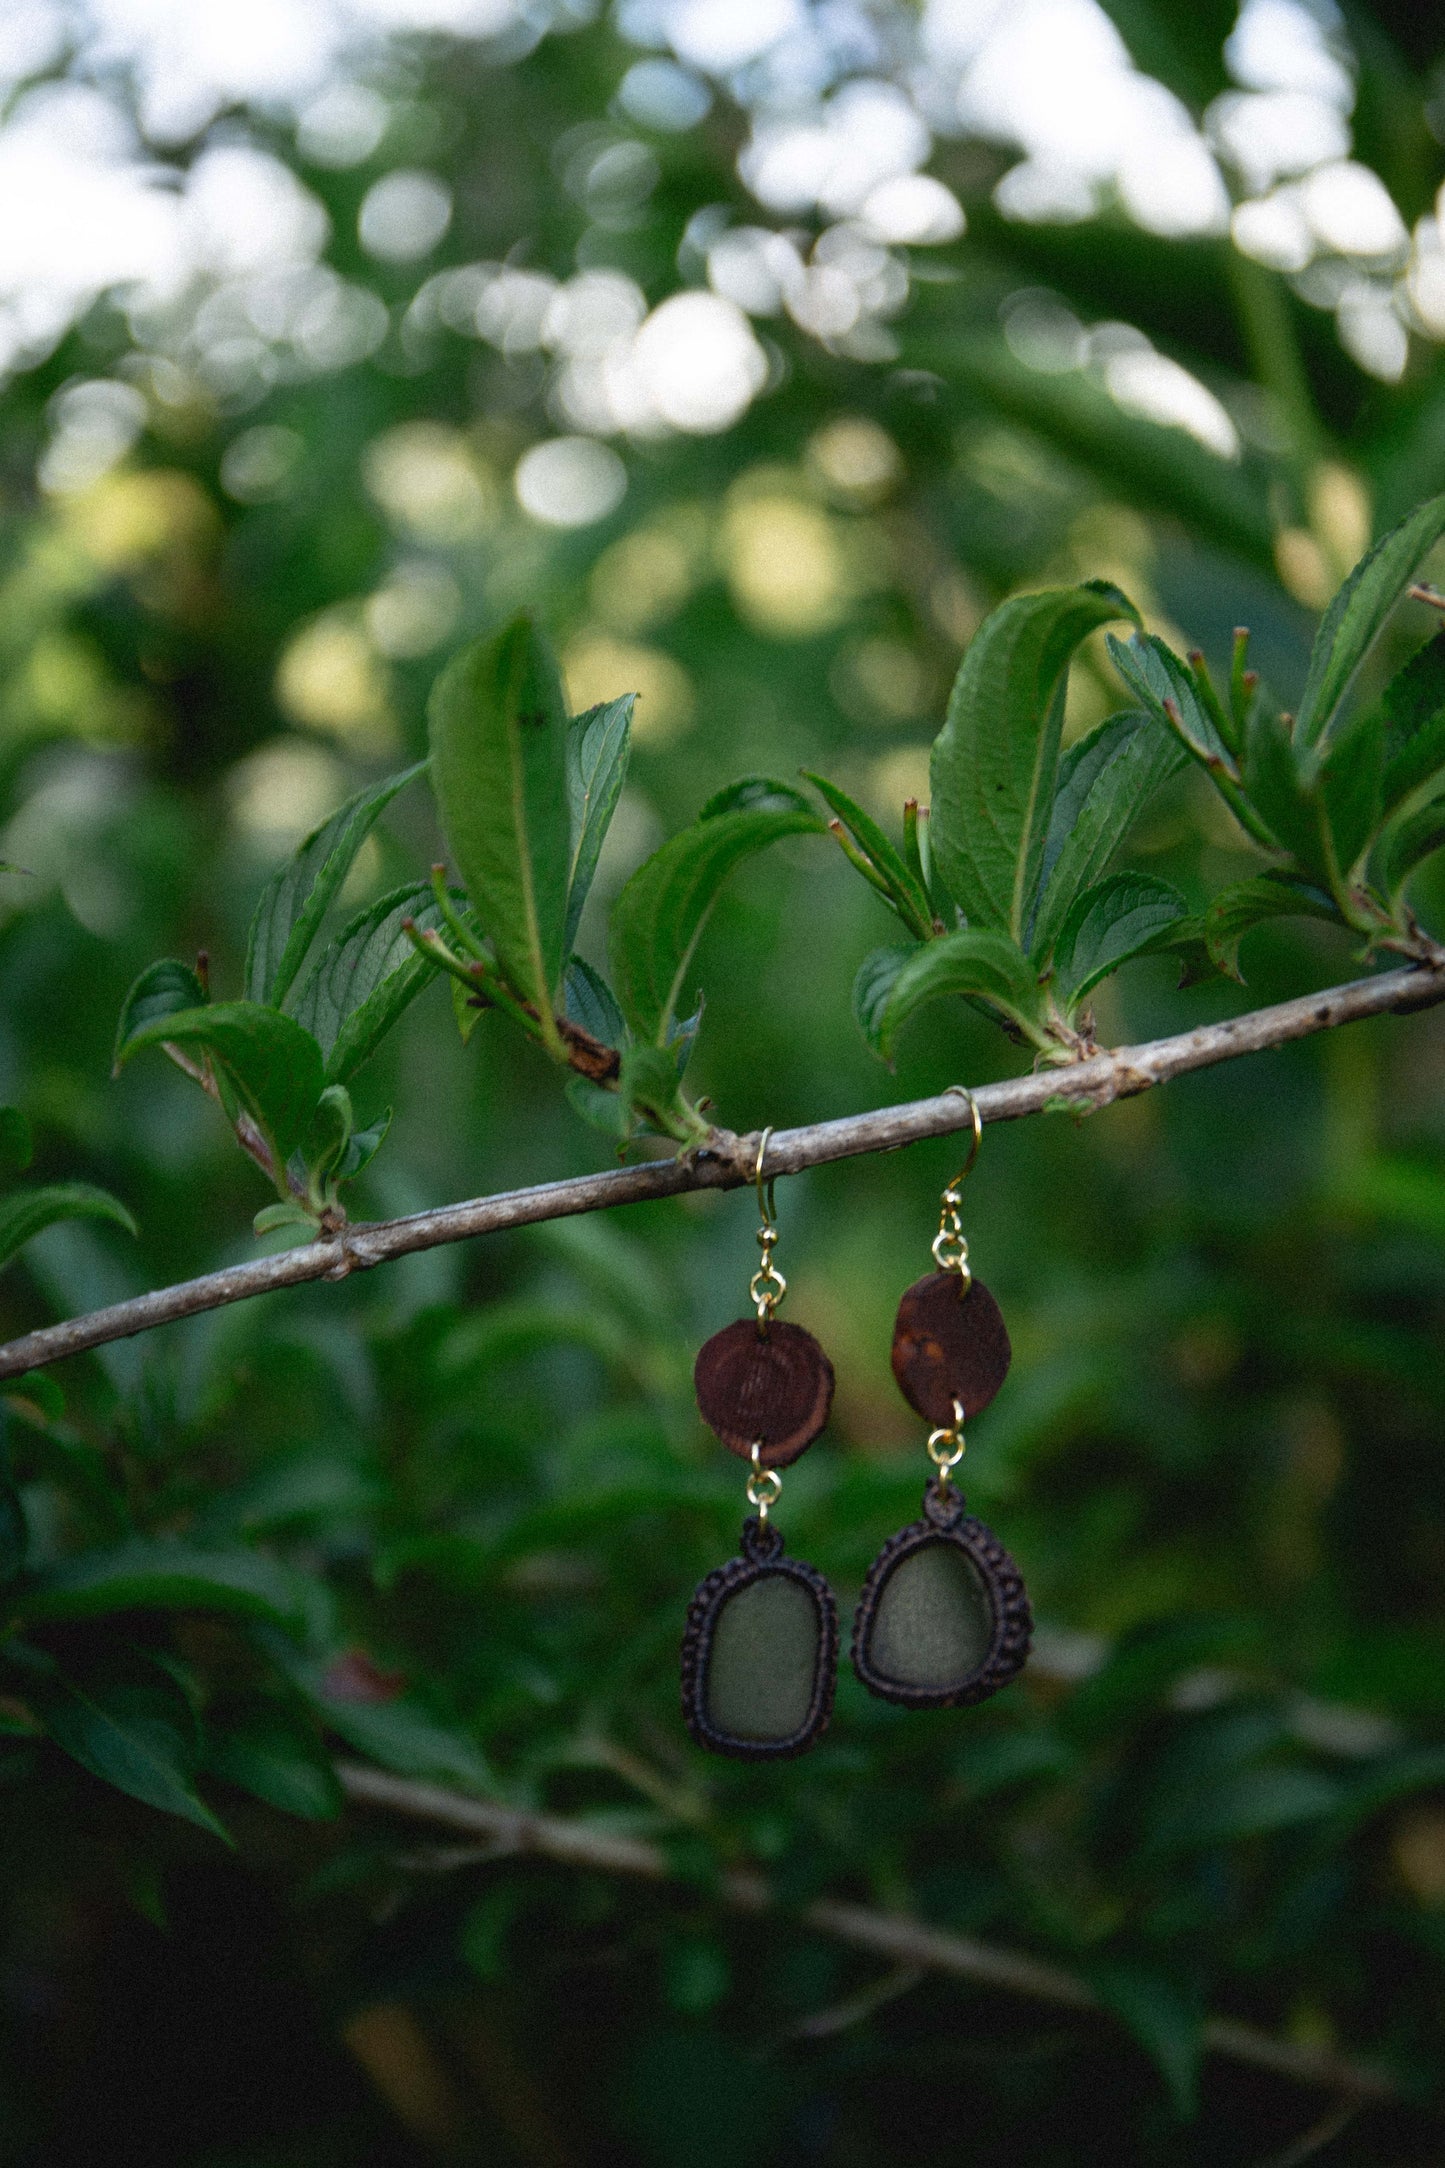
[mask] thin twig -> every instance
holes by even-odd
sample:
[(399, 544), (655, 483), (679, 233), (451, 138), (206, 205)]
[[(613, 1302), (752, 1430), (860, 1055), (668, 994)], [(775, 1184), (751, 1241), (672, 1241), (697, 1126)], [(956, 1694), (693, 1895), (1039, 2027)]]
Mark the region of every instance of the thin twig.
[[(491, 1842), (506, 1851), (542, 1857), (563, 1865), (660, 1883), (674, 1879), (665, 1853), (651, 1843), (594, 1828), (574, 1819), (531, 1813), (350, 1761), (337, 1764), (343, 1790), (354, 1803)], [(856, 1903), (824, 1898), (803, 1906), (794, 1916), (803, 1927), (912, 1971), (932, 1971), (1090, 2015), (1104, 2014), (1097, 1997), (1085, 1981), (1053, 1963)], [(1285, 2040), (1233, 2018), (1216, 2017), (1206, 2021), (1203, 2040), (1209, 2052), (1359, 2101), (1396, 2099), (1399, 2092), (1388, 2073), (1346, 2055)], [(755, 1916), (773, 1910), (778, 1903), (764, 1879), (753, 1870), (736, 1868), (722, 1874), (716, 1894), (731, 1909)]]
[(806, 2040), (830, 2038), (867, 2020), (890, 2003), (910, 1993), (926, 1976), (923, 1967), (900, 1963), (850, 1996), (805, 2016), (789, 2028), (790, 2037)]
[[(259, 1294), (321, 1279), (336, 1280), (395, 1258), (482, 1234), (700, 1189), (736, 1187), (753, 1180), (758, 1140), (719, 1129), (702, 1146), (675, 1157), (486, 1197), (382, 1222), (359, 1224), (274, 1256), (231, 1267), (31, 1333), (0, 1347), (0, 1379), (19, 1375), (73, 1354)], [(1398, 969), (1171, 1037), (978, 1088), (973, 1095), (982, 1122), (1015, 1120), (1058, 1108), (1095, 1110), (1183, 1074), (1364, 1018), (1425, 1008), (1445, 1000), (1445, 964)], [(773, 1134), (763, 1171), (776, 1178), (833, 1160), (890, 1150), (969, 1126), (967, 1106), (958, 1091)]]
[(1282, 2151), (1272, 2154), (1258, 2168), (1300, 2168), (1341, 2135), (1359, 2113), (1362, 2104), (1357, 2097), (1347, 2097), (1332, 2104), (1315, 2123)]

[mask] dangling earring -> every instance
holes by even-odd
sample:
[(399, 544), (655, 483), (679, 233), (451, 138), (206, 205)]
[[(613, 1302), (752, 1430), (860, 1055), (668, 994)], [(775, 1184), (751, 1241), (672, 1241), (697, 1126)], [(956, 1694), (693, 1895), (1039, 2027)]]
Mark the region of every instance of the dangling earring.
[(739, 1556), (713, 1572), (699, 1586), (690, 1605), (682, 1651), (683, 1719), (695, 1741), (715, 1752), (748, 1759), (780, 1759), (802, 1753), (826, 1728), (833, 1704), (838, 1646), (837, 1610), (831, 1588), (816, 1567), (784, 1555), (782, 1538), (769, 1517), (782, 1489), (781, 1469), (797, 1459), (827, 1425), (834, 1385), (833, 1366), (812, 1334), (774, 1318), (787, 1283), (772, 1261), (778, 1237), (771, 1180), (764, 1191), (764, 1160), (771, 1131), (762, 1132), (756, 1164), (762, 1262), (749, 1287), (757, 1316), (726, 1327), (701, 1347), (695, 1366), (695, 1389), (702, 1416), (729, 1450), (751, 1463), (745, 1493), (754, 1513), (744, 1520)]
[(963, 1423), (988, 1405), (1003, 1383), (1012, 1357), (1006, 1326), (992, 1294), (972, 1276), (959, 1214), (962, 1184), (975, 1163), (981, 1140), (981, 1116), (968, 1094), (974, 1139), (967, 1164), (943, 1192), (939, 1232), (931, 1246), (937, 1269), (906, 1290), (898, 1311), (891, 1357), (895, 1378), (910, 1406), (933, 1426), (926, 1448), (937, 1472), (924, 1488), (924, 1517), (890, 1538), (870, 1568), (856, 1612), (852, 1643), (853, 1667), (864, 1686), (884, 1699), (913, 1708), (964, 1706), (984, 1700), (1010, 1681), (1025, 1664), (1033, 1626), (1025, 1585), (1013, 1560), (985, 1523), (966, 1513), (964, 1498), (950, 1478), (964, 1451)]

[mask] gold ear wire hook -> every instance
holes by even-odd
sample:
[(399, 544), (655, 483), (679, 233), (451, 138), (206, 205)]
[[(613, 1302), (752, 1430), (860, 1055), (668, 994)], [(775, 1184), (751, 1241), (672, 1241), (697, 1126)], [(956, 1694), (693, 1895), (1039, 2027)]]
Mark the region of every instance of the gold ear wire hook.
[(961, 1292), (966, 1292), (971, 1284), (971, 1275), (968, 1263), (968, 1244), (963, 1234), (960, 1213), (962, 1186), (976, 1162), (981, 1144), (982, 1122), (975, 1100), (965, 1086), (949, 1086), (949, 1092), (966, 1100), (970, 1111), (973, 1134), (968, 1158), (960, 1171), (948, 1184), (942, 1193), (939, 1230), (932, 1243), (932, 1254), (940, 1270), (956, 1274), (961, 1282)]
[(947, 1186), (949, 1191), (958, 1192), (976, 1164), (981, 1145), (982, 1129), (981, 1117), (972, 1093), (964, 1086), (955, 1085), (948, 1087), (948, 1094), (963, 1097), (968, 1104), (972, 1125), (972, 1139), (968, 1157), (962, 1169)]
[(773, 1134), (773, 1129), (771, 1125), (762, 1130), (755, 1162), (755, 1180), (761, 1220), (764, 1226), (772, 1226), (775, 1220), (775, 1177), (767, 1181), (765, 1197), (763, 1170), (767, 1148)]
[(773, 1264), (773, 1250), (778, 1240), (775, 1212), (774, 1181), (770, 1177), (765, 1184), (763, 1171), (766, 1149), (774, 1131), (770, 1125), (762, 1131), (755, 1163), (755, 1178), (761, 1221), (757, 1238), (762, 1255), (760, 1267), (750, 1282), (750, 1294), (756, 1309), (760, 1335), (766, 1336), (774, 1311), (786, 1292), (786, 1280)]

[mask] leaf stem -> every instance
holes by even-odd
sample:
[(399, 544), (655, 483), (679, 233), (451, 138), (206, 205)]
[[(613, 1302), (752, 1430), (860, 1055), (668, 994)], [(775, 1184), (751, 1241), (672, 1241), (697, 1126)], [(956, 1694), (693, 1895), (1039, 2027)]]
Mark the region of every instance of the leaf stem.
[(1200, 699), (1222, 742), (1231, 754), (1237, 755), (1241, 749), (1242, 737), (1236, 730), (1235, 719), (1221, 699), (1214, 685), (1203, 650), (1195, 648), (1188, 652), (1187, 660), (1193, 670)]
[(1230, 703), (1238, 739), (1236, 750), (1242, 750), (1246, 735), (1251, 704), (1258, 684), (1258, 674), (1249, 670), (1247, 661), (1250, 633), (1248, 628), (1236, 627), (1233, 636), (1231, 664)]
[(880, 895), (887, 904), (911, 931), (921, 938), (928, 938), (934, 930), (931, 923), (922, 921), (917, 913), (878, 870), (872, 861), (853, 840), (842, 821), (836, 818), (828, 823), (829, 832), (834, 835), (847, 858)]
[(471, 927), (467, 925), (456, 908), (447, 886), (445, 863), (437, 862), (430, 868), (430, 883), (443, 922), (461, 947), (477, 960), (490, 961), (489, 952)]

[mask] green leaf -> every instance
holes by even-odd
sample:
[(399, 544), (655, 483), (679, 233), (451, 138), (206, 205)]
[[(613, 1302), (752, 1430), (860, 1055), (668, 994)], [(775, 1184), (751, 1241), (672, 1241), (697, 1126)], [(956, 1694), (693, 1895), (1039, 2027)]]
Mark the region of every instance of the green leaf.
[(343, 1699), (327, 1690), (324, 1667), (298, 1655), (292, 1646), (268, 1635), (265, 1642), (285, 1673), (316, 1710), (327, 1726), (356, 1750), (397, 1773), (487, 1792), (495, 1787), (493, 1775), (482, 1753), (470, 1739), (445, 1727), (408, 1697), (375, 1701)]
[(631, 721), (637, 695), (629, 694), (590, 709), (569, 721), (565, 743), (567, 799), (572, 833), (563, 944), (570, 951), (595, 873), (601, 848), (623, 787), (630, 754)]
[(415, 883), (393, 890), (358, 913), (322, 951), (292, 1006), (296, 1021), (316, 1039), (326, 1059), (327, 1083), (348, 1083), (389, 1032), (409, 1004), (435, 974), (436, 967), (415, 950), (401, 926), (409, 918), (423, 931), (441, 925), (441, 908), (429, 884)]
[(1172, 934), (1162, 945), (1162, 949), (1179, 959), (1180, 975), (1175, 985), (1181, 991), (1206, 982), (1219, 975), (1219, 967), (1209, 952), (1205, 937), (1205, 921), (1202, 913), (1194, 913), (1177, 925)]
[(464, 649), (438, 678), (429, 707), (434, 785), (449, 846), (477, 918), (514, 990), (535, 1005), (552, 1037), (554, 995), (562, 974), (571, 847), (566, 774), (567, 725), (560, 678), (553, 652), (529, 616), (521, 615), (496, 636)]
[(567, 1018), (606, 1046), (621, 1050), (627, 1043), (627, 1026), (612, 991), (600, 974), (581, 957), (574, 954), (569, 962), (564, 982), (564, 1012)]
[(740, 778), (718, 790), (701, 807), (697, 816), (698, 820), (710, 819), (729, 812), (767, 810), (799, 810), (812, 813), (811, 803), (804, 794), (786, 782), (765, 775), (755, 774)]
[(1331, 885), (1330, 840), (1320, 782), (1320, 765), (1317, 757), (1291, 739), (1282, 717), (1260, 702), (1250, 717), (1243, 766), (1243, 781), (1248, 797), (1280, 846), (1290, 853), (1309, 876), (1327, 888)]
[(1382, 839), (1379, 855), (1381, 884), (1393, 907), (1410, 876), (1423, 861), (1445, 846), (1445, 796), (1441, 796), (1392, 824)]
[(662, 1135), (676, 1135), (680, 1126), (687, 1125), (687, 1111), (680, 1091), (680, 1072), (677, 1056), (672, 1047), (660, 1047), (646, 1043), (630, 1046), (623, 1058), (617, 1093), (630, 1114), (643, 1125)]
[(1335, 864), (1347, 880), (1376, 835), (1381, 817), (1386, 724), (1384, 715), (1378, 709), (1355, 717), (1331, 739), (1319, 772), (1319, 786), (1332, 838)]
[(1013, 597), (985, 618), (969, 646), (950, 697), (947, 720), (932, 750), (932, 848), (942, 879), (975, 926), (1005, 931), (1019, 944), (1033, 915), (1054, 799), (1067, 672), (1075, 651), (1090, 632), (1113, 619), (1138, 615), (1120, 591), (1100, 583)]
[(342, 1810), (343, 1795), (334, 1769), (313, 1733), (287, 1718), (283, 1710), (264, 1703), (240, 1710), (223, 1710), (213, 1726), (205, 1757), (207, 1772), (287, 1813), (308, 1820), (332, 1819)]
[(344, 1086), (333, 1084), (323, 1090), (311, 1120), (304, 1155), (308, 1171), (317, 1184), (324, 1184), (340, 1165), (349, 1149), (354, 1130), (354, 1114), (350, 1096)]
[(1305, 689), (1298, 709), (1297, 730), (1302, 743), (1315, 744), (1326, 734), (1354, 676), (1424, 554), (1445, 531), (1445, 496), (1437, 496), (1418, 507), (1360, 561), (1327, 607), (1313, 645)]
[(46, 1422), (59, 1422), (65, 1414), (66, 1403), (64, 1394), (51, 1372), (33, 1371), (0, 1382), (0, 1394), (7, 1398), (31, 1400)]
[(1445, 767), (1445, 633), (1443, 629), (1418, 650), (1387, 687), (1380, 704), (1386, 719), (1385, 769), (1382, 788), (1382, 808), (1390, 813)]
[(1185, 764), (1187, 755), (1175, 737), (1148, 713), (1124, 711), (1109, 718), (1063, 754), (1040, 872), (1040, 900), (1029, 936), (1029, 953), (1042, 964), (1051, 954), (1066, 916), (1080, 894), (1101, 877), (1113, 855), (1156, 790)]
[(1241, 941), (1252, 928), (1268, 920), (1285, 916), (1311, 916), (1339, 923), (1339, 912), (1326, 891), (1288, 876), (1270, 874), (1236, 883), (1213, 898), (1204, 913), (1205, 938), (1210, 956), (1219, 970), (1243, 983), (1239, 962)]
[(137, 1237), (139, 1231), (129, 1210), (109, 1193), (86, 1184), (68, 1183), (22, 1191), (0, 1200), (0, 1267), (9, 1261), (21, 1247), (51, 1225), (64, 1220), (88, 1218), (107, 1220)]
[(176, 1540), (135, 1536), (116, 1546), (88, 1551), (33, 1576), (13, 1600), (14, 1615), (26, 1622), (96, 1618), (130, 1610), (215, 1610), (254, 1617), (290, 1630), (305, 1624), (307, 1590), (299, 1577), (275, 1560), (250, 1549), (208, 1550)]
[(118, 1072), (135, 1039), (163, 1018), (203, 1007), (210, 1001), (207, 989), (194, 969), (180, 960), (167, 958), (155, 962), (140, 974), (125, 997), (118, 1024), (113, 1059), (114, 1071)]
[(1191, 2118), (1197, 2108), (1199, 2071), (1204, 2047), (1204, 2013), (1199, 1998), (1153, 1966), (1107, 1957), (1088, 1966), (1087, 1975), (1100, 2000), (1123, 2024), (1154, 2063), (1164, 2080), (1176, 2115), (1182, 2120)]
[(576, 1113), (593, 1128), (612, 1139), (621, 1142), (632, 1134), (634, 1126), (630, 1110), (622, 1095), (580, 1075), (569, 1077), (563, 1092)]
[(882, 1054), (882, 1036), (889, 1002), (900, 972), (919, 951), (919, 944), (879, 947), (865, 957), (855, 977), (852, 992), (852, 1005), (854, 1016), (865, 1039), (874, 1052)]
[(1071, 1011), (1092, 989), (1129, 959), (1160, 950), (1190, 914), (1186, 899), (1172, 885), (1149, 875), (1118, 871), (1079, 895), (1061, 929), (1054, 956), (1057, 982)]
[(991, 930), (967, 929), (921, 944), (900, 968), (884, 1007), (876, 1038), (878, 1051), (889, 1059), (901, 1027), (922, 1004), (950, 994), (981, 998), (1022, 1029), (1036, 1044), (1044, 1044), (1044, 1002), (1032, 966), (1007, 936)]
[(1349, 1784), (1331, 1820), (1329, 1834), (1336, 1839), (1364, 1824), (1381, 1809), (1423, 1791), (1435, 1792), (1445, 1785), (1445, 1747), (1434, 1745), (1410, 1747), (1390, 1755)]
[(22, 1172), (29, 1166), (33, 1153), (33, 1137), (29, 1119), (20, 1109), (12, 1106), (2, 1106), (0, 1110), (0, 1163), (15, 1172)]
[(388, 1106), (377, 1120), (365, 1129), (353, 1132), (338, 1168), (336, 1178), (339, 1182), (351, 1180), (368, 1165), (384, 1141), (393, 1120), (393, 1110)]
[(1153, 1816), (1150, 1849), (1163, 1854), (1201, 1849), (1267, 1835), (1330, 1815), (1341, 1800), (1340, 1782), (1316, 1770), (1290, 1765), (1264, 1763), (1211, 1773), (1211, 1780), (1171, 1795)]
[(907, 927), (923, 939), (933, 934), (933, 908), (922, 884), (879, 825), (841, 789), (819, 774), (804, 770), (804, 775), (815, 787), (884, 884)]
[(206, 1006), (157, 1018), (133, 1034), (121, 1052), (122, 1062), (144, 1047), (163, 1042), (201, 1049), (224, 1069), (247, 1108), (266, 1133), (282, 1165), (301, 1146), (325, 1081), (321, 1050), (309, 1032), (278, 1010), (247, 1001)]
[(612, 978), (624, 1016), (639, 1038), (661, 1045), (666, 1041), (697, 943), (726, 878), (744, 858), (789, 835), (824, 832), (824, 823), (811, 810), (731, 811), (696, 823), (669, 840), (630, 877), (613, 906), (611, 926)]
[(490, 1004), (469, 994), (465, 985), (456, 977), (448, 974), (447, 981), (453, 1014), (462, 1045), (466, 1046)]
[(305, 838), (292, 857), (273, 874), (262, 893), (249, 932), (244, 984), (247, 1001), (280, 1008), (300, 970), (309, 950), (362, 845), (386, 805), (423, 770), (424, 762), (358, 792)]
[[(1176, 655), (1159, 636), (1137, 633), (1125, 643), (1110, 635), (1107, 642), (1110, 657), (1121, 676), (1150, 712), (1174, 734), (1187, 753), (1207, 766), (1214, 761), (1228, 762), (1231, 754), (1200, 691), (1192, 668)], [(1174, 715), (1167, 712), (1166, 702), (1174, 708)]]
[(477, 1791), (492, 1789), (494, 1780), (485, 1758), (469, 1739), (442, 1726), (416, 1705), (405, 1700), (375, 1703), (354, 1703), (323, 1700), (317, 1704), (328, 1725), (351, 1747), (397, 1773), (461, 1786)]
[(79, 1684), (57, 1673), (38, 1686), (31, 1696), (48, 1736), (69, 1756), (96, 1777), (143, 1803), (187, 1820), (230, 1843), (229, 1834), (202, 1801), (194, 1787), (195, 1750), (194, 1722), (179, 1690), (156, 1668), (148, 1676), (109, 1677), (93, 1684)]
[[(1137, 635), (1124, 644), (1110, 635), (1107, 643), (1114, 666), (1147, 708), (1203, 768), (1242, 826), (1265, 848), (1277, 848), (1277, 839), (1241, 787), (1236, 747), (1222, 735), (1211, 701), (1206, 700), (1194, 671), (1156, 636)], [(1271, 709), (1266, 695), (1256, 690), (1250, 715)], [(1282, 732), (1284, 727), (1277, 714), (1273, 717)]]

